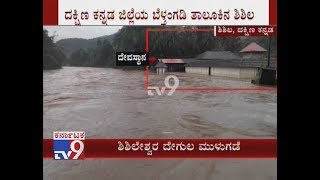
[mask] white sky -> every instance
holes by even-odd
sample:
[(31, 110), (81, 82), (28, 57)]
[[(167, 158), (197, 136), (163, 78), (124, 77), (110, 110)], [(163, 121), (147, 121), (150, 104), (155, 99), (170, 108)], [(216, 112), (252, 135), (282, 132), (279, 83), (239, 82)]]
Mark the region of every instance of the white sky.
[(120, 29), (123, 27), (121, 26), (43, 26), (44, 29), (48, 30), (49, 36), (51, 36), (55, 34), (56, 36), (54, 40), (55, 42), (61, 39), (70, 38), (80, 38), (89, 39), (98, 37), (115, 33)]

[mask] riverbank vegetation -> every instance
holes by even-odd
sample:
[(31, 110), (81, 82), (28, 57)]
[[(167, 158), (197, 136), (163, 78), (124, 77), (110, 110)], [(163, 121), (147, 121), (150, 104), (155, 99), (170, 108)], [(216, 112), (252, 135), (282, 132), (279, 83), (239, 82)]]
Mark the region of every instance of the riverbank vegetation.
[[(158, 27), (136, 26), (125, 26), (118, 31), (117, 33), (96, 38), (90, 39), (73, 38), (60, 40), (53, 44), (53, 37), (48, 37), (48, 32), (44, 29), (44, 53), (43, 57), (44, 69), (50, 69), (61, 68), (61, 66), (101, 67), (115, 67), (115, 52), (145, 52), (145, 30), (148, 28), (165, 29), (206, 29), (214, 27), (197, 26), (178, 26)], [(269, 41), (269, 37), (231, 37), (225, 38), (219, 37), (215, 37), (212, 32), (149, 32), (149, 54), (158, 58), (189, 58), (194, 57), (206, 51), (226, 51), (237, 52), (252, 42), (255, 42), (266, 49), (268, 49)], [(276, 56), (276, 40), (273, 40), (271, 44), (271, 56)]]

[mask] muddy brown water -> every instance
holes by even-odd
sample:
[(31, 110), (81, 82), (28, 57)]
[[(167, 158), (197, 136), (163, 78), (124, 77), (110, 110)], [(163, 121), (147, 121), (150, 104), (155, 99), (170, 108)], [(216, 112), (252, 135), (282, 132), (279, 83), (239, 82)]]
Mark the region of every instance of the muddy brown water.
[[(125, 71), (117, 69), (77, 67), (65, 67), (59, 70), (43, 71), (43, 119), (44, 123), (43, 132), (44, 138), (52, 138), (52, 132), (62, 130), (79, 130), (86, 132), (86, 138), (277, 138), (277, 94), (273, 92), (176, 92), (171, 96), (148, 96), (144, 89), (145, 81), (145, 74), (141, 71)], [(254, 179), (264, 180), (276, 179), (276, 160), (259, 159), (243, 160), (221, 160), (217, 159), (205, 160), (172, 159), (168, 160), (116, 160), (57, 161), (51, 160), (43, 160), (44, 179), (115, 179), (119, 180), (166, 179), (239, 179), (247, 180)], [(246, 81), (192, 74), (174, 73), (180, 80), (179, 88), (203, 87), (238, 88), (257, 87)], [(150, 71), (149, 86), (164, 86), (165, 75), (156, 75)]]

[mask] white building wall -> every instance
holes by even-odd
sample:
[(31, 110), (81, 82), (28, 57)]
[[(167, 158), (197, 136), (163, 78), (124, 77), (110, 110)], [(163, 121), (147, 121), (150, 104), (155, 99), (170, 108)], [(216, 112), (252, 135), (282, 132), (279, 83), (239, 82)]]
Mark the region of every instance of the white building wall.
[(240, 78), (243, 79), (254, 79), (256, 76), (258, 72), (258, 68), (241, 68), (240, 71)]
[(243, 53), (242, 57), (246, 59), (260, 59), (258, 60), (263, 59), (264, 55), (264, 53)]
[(189, 73), (202, 74), (208, 75), (209, 73), (209, 67), (186, 67), (185, 69), (186, 73)]
[(216, 67), (212, 67), (211, 70), (211, 75), (216, 76), (228, 77), (235, 78), (240, 78), (240, 68), (224, 68)]
[(158, 75), (159, 74), (164, 74), (166, 72), (166, 68), (163, 68), (161, 67), (156, 69)]
[[(254, 79), (257, 73), (258, 69), (256, 68), (233, 68), (215, 67), (211, 67), (211, 75), (214, 76), (226, 77), (242, 79)], [(190, 73), (201, 74), (209, 75), (209, 67), (186, 67), (185, 70), (186, 73)]]

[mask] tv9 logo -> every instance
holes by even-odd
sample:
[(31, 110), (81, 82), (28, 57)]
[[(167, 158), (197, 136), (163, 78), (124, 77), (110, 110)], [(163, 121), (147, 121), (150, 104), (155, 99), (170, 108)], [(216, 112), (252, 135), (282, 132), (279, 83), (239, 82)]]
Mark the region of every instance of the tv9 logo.
[[(149, 96), (154, 96), (154, 93), (151, 91), (155, 90), (156, 94), (160, 96), (164, 94), (166, 90), (166, 89), (170, 91), (167, 94), (167, 96), (171, 96), (175, 91), (178, 88), (179, 84), (179, 79), (174, 75), (170, 75), (166, 77), (164, 81), (165, 87), (159, 88), (161, 87), (156, 87), (150, 86), (149, 85), (148, 90), (147, 92)], [(170, 83), (170, 79), (173, 79), (174, 84), (171, 87)]]
[(69, 132), (65, 131), (63, 132), (53, 132), (53, 143), (54, 159), (57, 160), (77, 160), (84, 159), (85, 157), (84, 148), (85, 132), (79, 131), (71, 131)]

